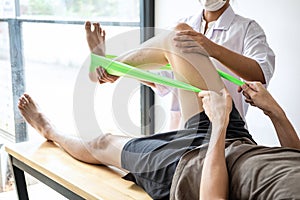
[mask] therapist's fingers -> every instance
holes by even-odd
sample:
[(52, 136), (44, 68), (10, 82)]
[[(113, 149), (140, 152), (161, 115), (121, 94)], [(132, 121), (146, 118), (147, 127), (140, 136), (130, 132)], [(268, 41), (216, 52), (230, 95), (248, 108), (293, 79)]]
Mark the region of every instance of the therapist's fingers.
[(97, 67), (99, 68), (96, 68), (97, 76), (99, 83), (102, 84), (106, 82), (103, 80), (103, 74), (102, 76), (103, 71), (102, 71), (101, 67)]
[(109, 75), (104, 68), (100, 67), (99, 67), (95, 70), (97, 71), (98, 79), (100, 83), (100, 84), (108, 82), (112, 83), (116, 81), (114, 80), (118, 79), (114, 77), (116, 76)]
[(177, 31), (176, 34), (178, 36), (187, 35), (191, 36), (195, 36), (200, 34), (202, 34), (193, 30), (180, 30), (182, 31)]
[(192, 41), (188, 41), (186, 40), (184, 41), (176, 42), (173, 44), (177, 47), (182, 48), (188, 48), (201, 46), (196, 42), (191, 40)]
[(98, 76), (98, 80), (100, 84), (106, 83), (99, 77)]
[(180, 42), (187, 41), (192, 41), (194, 40), (190, 37), (192, 36), (184, 35), (177, 35), (175, 36), (174, 36), (173, 40), (176, 41)]
[(200, 33), (195, 31), (190, 30), (188, 31), (181, 31), (177, 32), (173, 39), (175, 41), (181, 42), (184, 41), (196, 41), (200, 40), (205, 37), (204, 35)]

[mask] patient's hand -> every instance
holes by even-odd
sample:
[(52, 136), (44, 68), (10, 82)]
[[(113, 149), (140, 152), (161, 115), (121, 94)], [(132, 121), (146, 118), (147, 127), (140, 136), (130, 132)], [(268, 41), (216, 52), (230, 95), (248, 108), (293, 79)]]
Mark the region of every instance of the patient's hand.
[(246, 82), (246, 84), (242, 85), (240, 89), (239, 88), (239, 92), (242, 92), (245, 97), (245, 101), (253, 106), (260, 108), (265, 114), (269, 116), (278, 108), (280, 108), (279, 104), (278, 104), (272, 96), (265, 88), (260, 82)]
[(230, 95), (226, 89), (224, 88), (218, 93), (211, 91), (202, 91), (199, 93), (199, 97), (202, 98), (203, 106), (204, 110), (206, 114), (209, 118), (212, 123), (216, 122), (216, 123), (220, 122), (221, 123), (225, 122), (229, 120), (229, 115), (232, 109), (232, 99)]

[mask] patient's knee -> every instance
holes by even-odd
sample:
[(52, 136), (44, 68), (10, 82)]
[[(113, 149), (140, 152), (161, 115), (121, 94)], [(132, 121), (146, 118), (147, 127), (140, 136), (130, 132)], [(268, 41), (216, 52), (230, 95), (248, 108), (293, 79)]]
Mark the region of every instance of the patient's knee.
[(178, 26), (175, 27), (175, 30), (193, 30), (192, 27), (191, 28), (188, 24), (184, 23), (180, 23), (176, 25)]

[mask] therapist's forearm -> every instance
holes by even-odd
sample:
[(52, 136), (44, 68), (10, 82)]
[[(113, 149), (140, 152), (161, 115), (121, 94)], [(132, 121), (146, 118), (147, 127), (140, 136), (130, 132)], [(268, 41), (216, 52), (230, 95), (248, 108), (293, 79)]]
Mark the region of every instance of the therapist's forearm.
[(266, 82), (263, 72), (259, 65), (255, 60), (234, 52), (220, 45), (216, 44), (214, 48), (214, 52), (211, 56), (219, 61), (224, 65), (230, 70), (238, 76), (247, 81), (258, 81), (263, 83), (264, 85)]

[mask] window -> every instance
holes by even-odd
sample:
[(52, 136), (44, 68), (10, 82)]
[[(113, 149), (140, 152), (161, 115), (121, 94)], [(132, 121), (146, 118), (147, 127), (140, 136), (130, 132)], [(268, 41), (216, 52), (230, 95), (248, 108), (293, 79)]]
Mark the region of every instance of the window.
[[(7, 0), (0, 0), (0, 4), (4, 5), (0, 15), (0, 37), (1, 45), (0, 49), (1, 77), (6, 76), (0, 80), (1, 93), (1, 112), (0, 121), (0, 137), (6, 135), (9, 139), (14, 138), (16, 142), (26, 140), (37, 135), (29, 126), (28, 133), (16, 106), (18, 98), (24, 91), (29, 93), (35, 99), (57, 128), (67, 133), (76, 133), (85, 138), (95, 137), (92, 133), (97, 133), (98, 129), (103, 132), (123, 132), (135, 134), (141, 134), (141, 116), (142, 110), (140, 100), (145, 101), (144, 96), (140, 94), (140, 82), (122, 79), (116, 84), (105, 84), (100, 87), (88, 80), (87, 71), (84, 71), (89, 55), (89, 50), (85, 40), (85, 32), (83, 24), (87, 19), (93, 22), (99, 21), (107, 33), (107, 53), (117, 55), (123, 51), (139, 44), (141, 36), (140, 27), (145, 26), (144, 22), (147, 16), (140, 15), (140, 11), (145, 12), (144, 1), (136, 0), (39, 0), (17, 0), (15, 6), (13, 1)], [(79, 105), (74, 100), (78, 94), (82, 97), (86, 89), (78, 87), (83, 72), (86, 83), (95, 86), (94, 93), (87, 97), (92, 99), (85, 104)], [(116, 99), (120, 100), (121, 96), (116, 96), (118, 91), (123, 84), (130, 84), (132, 90), (129, 96), (125, 96), (126, 108), (122, 115), (115, 110), (119, 103)], [(85, 112), (90, 109), (91, 113), (87, 113), (96, 118), (97, 126), (94, 128), (84, 123), (85, 127), (80, 128), (82, 121), (89, 121), (85, 117)], [(120, 116), (129, 117), (129, 129), (124, 131), (124, 123), (119, 120)], [(11, 54), (20, 56), (10, 56)], [(76, 106), (81, 108), (76, 110)], [(81, 121), (79, 125), (77, 120)]]
[(3, 138), (4, 137), (9, 140), (13, 138), (12, 137), (9, 133), (13, 133), (14, 131), (14, 117), (12, 101), (12, 92), (11, 75), (10, 64), (9, 43), (7, 39), (8, 38), (9, 38), (8, 30), (8, 26), (7, 22), (0, 22), (0, 35), (1, 33), (0, 42), (0, 81), (0, 97), (1, 101), (0, 114), (0, 127)]
[(140, 4), (139, 0), (79, 0), (20, 0), (20, 16), (31, 16), (35, 18), (38, 16), (39, 18), (51, 16), (55, 18), (84, 19), (101, 19), (101, 21), (130, 22), (140, 22)]

